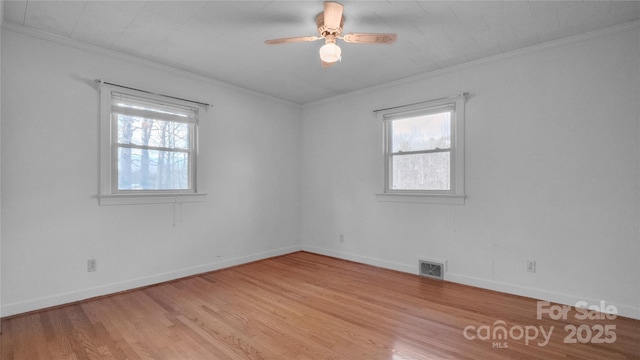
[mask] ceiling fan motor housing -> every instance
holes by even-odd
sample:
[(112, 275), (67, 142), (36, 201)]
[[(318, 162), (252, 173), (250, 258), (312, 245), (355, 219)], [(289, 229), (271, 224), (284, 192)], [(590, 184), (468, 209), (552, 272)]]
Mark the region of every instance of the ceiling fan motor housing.
[(325, 21), (324, 12), (321, 13), (316, 16), (317, 31), (320, 36), (325, 37), (328, 35), (332, 35), (337, 36), (341, 34), (343, 30), (344, 20), (344, 16), (341, 17), (339, 28), (335, 29), (329, 28), (325, 26)]

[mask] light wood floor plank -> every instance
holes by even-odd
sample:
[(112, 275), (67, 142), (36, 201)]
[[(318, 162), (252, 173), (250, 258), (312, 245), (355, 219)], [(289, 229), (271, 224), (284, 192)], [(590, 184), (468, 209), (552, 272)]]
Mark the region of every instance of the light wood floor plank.
[[(566, 319), (552, 320), (547, 316), (540, 320), (536, 318), (537, 300), (447, 282), (443, 282), (304, 252), (291, 254), (83, 302), (3, 319), (0, 340), (0, 360), (72, 359), (119, 359), (135, 360), (150, 359), (289, 360), (343, 359), (348, 360), (504, 359), (640, 359), (640, 321), (619, 317), (613, 320), (578, 320), (576, 310), (572, 308)], [(534, 327), (548, 331), (553, 328), (549, 342), (539, 347), (543, 340), (541, 335), (527, 343), (522, 339), (466, 339), (464, 329), (469, 326), (479, 327), (499, 325), (502, 320), (508, 329)], [(583, 335), (606, 325), (612, 327), (617, 338), (614, 343), (564, 343), (568, 333), (564, 326), (583, 327)]]

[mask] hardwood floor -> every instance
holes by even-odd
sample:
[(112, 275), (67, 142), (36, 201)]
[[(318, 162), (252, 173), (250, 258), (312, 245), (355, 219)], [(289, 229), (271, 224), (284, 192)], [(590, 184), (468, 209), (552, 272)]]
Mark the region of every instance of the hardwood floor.
[[(418, 359), (640, 359), (640, 321), (623, 318), (578, 320), (582, 313), (571, 308), (565, 319), (553, 320), (546, 313), (540, 321), (536, 317), (538, 304), (536, 300), (445, 282), (431, 280), (412, 275), (302, 252), (291, 254), (115, 295), (2, 320), (1, 360), (24, 359), (296, 359), (395, 360)], [(561, 315), (560, 307), (552, 307), (551, 315)], [(564, 343), (573, 338), (577, 343)], [(577, 331), (571, 336), (573, 326)]]

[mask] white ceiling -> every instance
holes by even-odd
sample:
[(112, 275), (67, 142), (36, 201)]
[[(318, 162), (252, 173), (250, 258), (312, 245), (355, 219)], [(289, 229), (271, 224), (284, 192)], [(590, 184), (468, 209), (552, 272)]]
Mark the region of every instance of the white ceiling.
[(5, 21), (161, 63), (301, 104), (312, 102), (344, 93), (549, 41), (640, 19), (640, 1), (356, 1), (344, 0), (345, 18), (344, 32), (390, 32), (398, 34), (398, 40), (393, 45), (341, 44), (343, 61), (330, 68), (321, 68), (318, 51), (323, 42), (265, 45), (264, 40), (272, 38), (316, 35), (315, 16), (324, 8), (321, 1), (52, 1), (4, 0)]

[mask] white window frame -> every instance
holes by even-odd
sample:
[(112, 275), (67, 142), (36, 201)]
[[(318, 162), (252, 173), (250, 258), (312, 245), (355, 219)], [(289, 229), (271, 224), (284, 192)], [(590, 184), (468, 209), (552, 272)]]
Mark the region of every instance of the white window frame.
[[(379, 201), (408, 202), (450, 204), (464, 204), (465, 199), (464, 152), (464, 137), (465, 105), (467, 93), (460, 95), (381, 110), (376, 110), (377, 118), (381, 121), (383, 129), (383, 151), (384, 157), (382, 193), (376, 194)], [(452, 109), (451, 126), (450, 169), (450, 190), (408, 190), (391, 188), (392, 178), (391, 162), (392, 158), (392, 142), (391, 125), (393, 121), (415, 116), (436, 113), (446, 109)]]
[[(100, 205), (123, 205), (173, 203), (196, 202), (204, 201), (206, 194), (201, 190), (198, 174), (199, 157), (198, 152), (198, 108), (190, 102), (100, 82), (99, 86), (100, 96), (100, 193), (98, 197)], [(188, 151), (190, 159), (190, 189), (177, 190), (117, 190), (118, 177), (117, 166), (117, 124), (112, 115), (112, 100), (114, 94), (130, 97), (166, 105), (194, 109), (196, 116), (194, 120), (190, 122), (190, 147)]]

